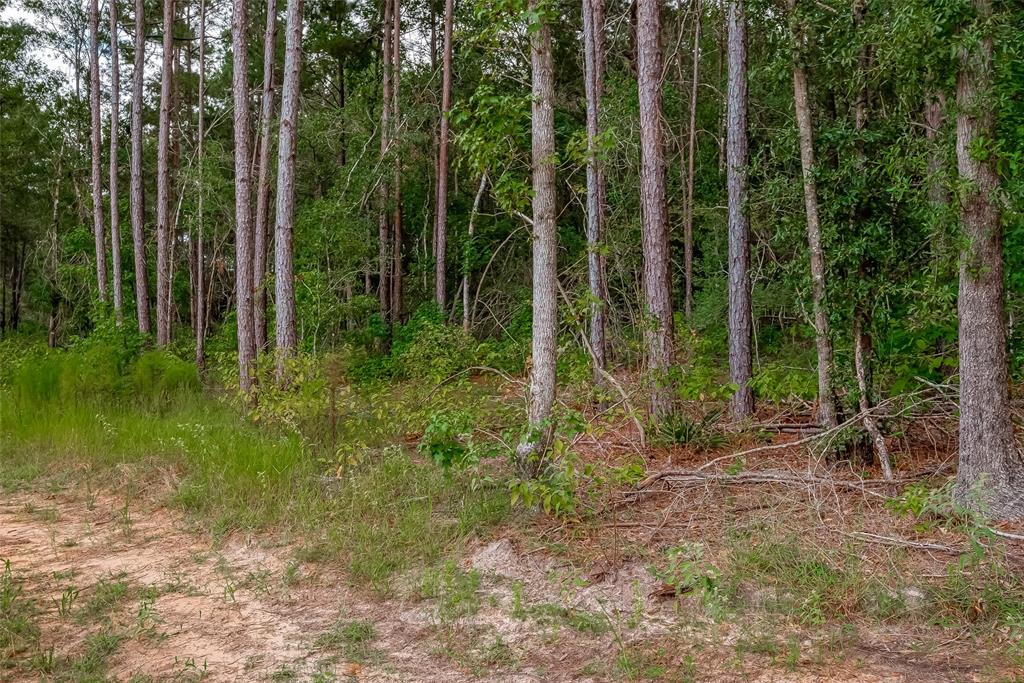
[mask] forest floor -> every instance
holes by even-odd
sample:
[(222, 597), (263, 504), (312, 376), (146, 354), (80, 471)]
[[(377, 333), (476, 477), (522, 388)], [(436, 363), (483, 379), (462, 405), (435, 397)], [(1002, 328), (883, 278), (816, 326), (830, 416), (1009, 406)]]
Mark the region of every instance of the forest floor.
[[(0, 596), (0, 673), (2, 680), (345, 681), (586, 681), (625, 680), (795, 682), (840, 681), (1021, 681), (1018, 633), (987, 617), (995, 602), (1016, 600), (1003, 572), (1020, 577), (1020, 542), (1002, 544), (998, 562), (963, 563), (971, 541), (959, 532), (898, 521), (866, 489), (707, 481), (684, 489), (660, 484), (603, 501), (611, 512), (590, 524), (572, 524), (542, 515), (528, 525), (508, 525), (468, 544), (439, 564), (399, 576), (383, 594), (357, 583), (331, 562), (305, 559), (297, 543), (270, 533), (232, 534), (218, 538), (161, 501), (170, 481), (127, 496), (64, 479), (11, 489), (0, 498), (0, 558), (7, 560)], [(653, 572), (644, 548), (679, 548), (666, 570)], [(650, 468), (685, 465), (675, 453)], [(770, 461), (744, 471), (773, 471)]]

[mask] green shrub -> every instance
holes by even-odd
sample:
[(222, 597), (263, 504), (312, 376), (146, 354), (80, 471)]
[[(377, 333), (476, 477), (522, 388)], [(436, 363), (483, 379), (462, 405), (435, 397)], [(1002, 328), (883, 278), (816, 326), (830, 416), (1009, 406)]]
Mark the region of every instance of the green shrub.
[(407, 325), (396, 330), (392, 353), (396, 372), (405, 378), (426, 379), (437, 382), (475, 364), (476, 354), (474, 341), (460, 326), (450, 325), (445, 322), (443, 314), (434, 305), (419, 308)]
[(144, 353), (137, 358), (131, 369), (131, 385), (136, 399), (163, 400), (171, 397), (197, 393), (201, 386), (198, 371), (194, 364), (180, 359), (168, 352), (159, 350)]

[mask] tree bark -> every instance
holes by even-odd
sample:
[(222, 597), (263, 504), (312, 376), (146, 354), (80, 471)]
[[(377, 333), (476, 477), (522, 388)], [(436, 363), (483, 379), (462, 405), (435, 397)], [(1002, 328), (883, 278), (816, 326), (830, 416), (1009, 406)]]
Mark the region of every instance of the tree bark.
[(662, 97), (661, 2), (657, 0), (637, 0), (637, 53), (640, 114), (642, 239), (644, 262), (643, 282), (649, 319), (645, 325), (648, 369), (652, 377), (651, 412), (657, 420), (673, 413), (673, 399), (667, 376), (673, 356), (673, 320), (671, 300), (670, 262), (666, 207), (665, 166), (662, 120)]
[(253, 274), (255, 290), (254, 299), (254, 329), (257, 354), (267, 350), (267, 292), (266, 288), (268, 241), (270, 226), (271, 133), (274, 109), (274, 66), (276, 42), (277, 10), (277, 0), (268, 0), (264, 42), (264, 60), (258, 171), (258, 178), (254, 232), (254, 255)]
[[(818, 396), (818, 422), (827, 430), (837, 425), (837, 413), (832, 379), (833, 349), (830, 334), (826, 301), (826, 274), (821, 231), (816, 181), (814, 175), (815, 158), (814, 154), (812, 117), (808, 97), (807, 77), (799, 52), (801, 40), (801, 34), (792, 17), (792, 29), (794, 44), (793, 80), (795, 109), (802, 168), (802, 177), (812, 285), (812, 300), (817, 356)], [(795, 9), (796, 0), (788, 0), (791, 16)]]
[(729, 341), (730, 381), (737, 387), (732, 399), (733, 419), (741, 420), (752, 416), (754, 407), (753, 394), (749, 383), (752, 375), (752, 324), (751, 287), (749, 273), (750, 249), (747, 171), (748, 153), (747, 130), (747, 67), (746, 24), (743, 0), (730, 0), (728, 11), (727, 164), (729, 261)]
[(391, 314), (390, 259), (390, 221), (388, 210), (389, 191), (385, 163), (390, 147), (390, 137), (392, 94), (391, 76), (392, 70), (392, 0), (384, 0), (383, 5), (381, 70), (382, 74), (382, 92), (380, 138), (380, 166), (382, 173), (378, 190), (379, 213), (378, 217), (379, 263), (379, 277), (378, 290), (382, 319), (390, 329)]
[(556, 391), (557, 277), (557, 249), (554, 111), (554, 68), (551, 44), (551, 31), (546, 19), (538, 10), (539, 0), (529, 0), (531, 14), (538, 13), (538, 24), (530, 33), (532, 82), (532, 158), (533, 200), (532, 351), (528, 411), (528, 432), (517, 448), (517, 464), (522, 476), (531, 477), (538, 473), (553, 436), (552, 410)]
[(690, 100), (686, 178), (686, 197), (684, 207), (684, 313), (687, 321), (692, 320), (693, 296), (693, 226), (695, 157), (697, 150), (696, 125), (699, 84), (700, 52), (702, 8), (699, 0), (694, 0), (694, 32), (692, 54), (692, 70)]
[(52, 349), (57, 348), (60, 305), (62, 299), (58, 285), (59, 243), (58, 233), (60, 221), (60, 191), (62, 176), (65, 143), (63, 139), (57, 156), (54, 177), (54, 185), (52, 193), (52, 209), (49, 236), (49, 248), (46, 260), (46, 270), (49, 281), (49, 289), (50, 311), (48, 322), (48, 347)]
[(197, 194), (197, 222), (195, 251), (196, 255), (196, 306), (195, 339), (196, 343), (195, 362), (200, 370), (205, 369), (206, 306), (207, 295), (205, 277), (205, 248), (204, 201), (205, 197), (204, 166), (206, 72), (206, 0), (200, 0), (199, 13), (199, 71), (198, 94), (197, 166), (199, 170)]
[(99, 15), (98, 0), (91, 0), (89, 20), (90, 42), (90, 86), (92, 205), (97, 281), (100, 302), (108, 302), (108, 290), (109, 286), (106, 263), (106, 255), (101, 168), (101, 155), (100, 92), (98, 37)]
[(287, 383), (287, 360), (295, 354), (297, 344), (293, 254), (296, 146), (302, 49), (302, 0), (288, 0), (284, 73), (283, 77), (278, 164), (275, 251), (275, 340), (276, 378), (279, 385)]
[(875, 419), (870, 412), (872, 404), (868, 362), (872, 352), (870, 346), (870, 337), (863, 328), (867, 321), (867, 316), (859, 309), (855, 314), (854, 327), (854, 353), (855, 371), (858, 387), (858, 406), (860, 411), (864, 416), (862, 422), (871, 440), (873, 448), (882, 470), (884, 479), (893, 480), (893, 472), (889, 452), (883, 435)]
[(593, 367), (593, 381), (598, 387), (604, 384), (603, 372), (606, 366), (605, 318), (607, 309), (607, 295), (605, 275), (605, 260), (602, 252), (605, 193), (604, 169), (597, 148), (597, 139), (600, 134), (600, 104), (603, 88), (604, 32), (604, 0), (582, 0), (583, 23), (588, 160), (587, 165), (587, 213), (586, 234), (588, 245), (588, 281), (591, 299), (589, 335)]
[(481, 176), (479, 187), (475, 196), (468, 223), (468, 236), (466, 254), (463, 266), (464, 272), (462, 286), (463, 319), (462, 323), (464, 332), (468, 334), (471, 330), (473, 313), (470, 298), (470, 287), (471, 265), (468, 257), (472, 246), (475, 230), (475, 219), (478, 213), (480, 203), (488, 180), (486, 170)]
[(171, 243), (173, 236), (171, 209), (169, 169), (172, 92), (172, 77), (174, 53), (173, 46), (173, 28), (175, 13), (175, 0), (163, 0), (163, 47), (157, 159), (157, 306), (157, 344), (164, 347), (171, 342)]
[[(394, 173), (392, 191), (393, 210), (391, 223), (393, 252), (391, 280), (392, 289), (391, 296), (391, 323), (400, 322), (402, 316), (403, 302), (402, 286), (403, 258), (402, 250), (403, 244), (401, 185), (401, 154), (396, 153), (394, 159)], [(393, 125), (396, 132), (400, 124), (401, 39), (401, 0), (394, 0), (392, 19), (393, 23), (392, 42), (392, 94), (393, 100), (392, 109)], [(393, 140), (397, 143), (397, 134)]]
[(120, 107), (120, 84), (117, 6), (116, 0), (109, 0), (111, 63), (111, 110), (109, 166), (109, 187), (111, 234), (111, 250), (113, 293), (113, 301), (116, 323), (120, 326), (123, 322), (123, 301), (119, 203), (118, 178), (118, 130)]
[(146, 265), (144, 229), (145, 215), (145, 204), (143, 178), (143, 102), (145, 51), (145, 0), (135, 0), (135, 28), (131, 128), (131, 145), (132, 149), (130, 174), (131, 212), (134, 265), (136, 312), (139, 332), (144, 335), (150, 334), (151, 330), (148, 291), (148, 274)]
[(926, 138), (929, 142), (931, 147), (928, 160), (928, 197), (933, 207), (944, 209), (949, 203), (949, 190), (945, 175), (945, 164), (940, 146), (937, 139), (942, 125), (943, 114), (946, 104), (945, 92), (939, 89), (929, 95), (925, 108), (926, 128)]
[(234, 108), (235, 211), (236, 215), (235, 246), (235, 276), (238, 354), (240, 386), (243, 393), (248, 394), (254, 390), (256, 349), (254, 324), (253, 275), (254, 244), (251, 205), (251, 140), (250, 107), (247, 77), (248, 71), (248, 17), (246, 0), (234, 0), (232, 19), (232, 44), (233, 68), (232, 85)]
[(444, 23), (444, 39), (442, 63), (442, 95), (440, 129), (438, 141), (437, 186), (435, 214), (435, 300), (439, 308), (443, 311), (446, 303), (446, 255), (447, 237), (448, 171), (449, 118), (451, 106), (452, 78), (452, 41), (454, 0), (445, 0)]
[[(992, 95), (993, 67), (993, 37), (985, 32), (977, 42), (961, 49), (956, 91), (958, 113), (956, 147), (959, 173), (963, 187), (960, 197), (962, 228), (966, 243), (961, 253), (958, 307), (959, 327), (960, 399), (959, 466), (954, 494), (958, 502), (994, 518), (1024, 518), (1024, 459), (1015, 445), (1010, 411), (1004, 306), (1002, 228), (1000, 184), (995, 153), (978, 154), (979, 145), (991, 146), (996, 138)], [(978, 22), (988, 22), (993, 14), (990, 0), (972, 0)]]

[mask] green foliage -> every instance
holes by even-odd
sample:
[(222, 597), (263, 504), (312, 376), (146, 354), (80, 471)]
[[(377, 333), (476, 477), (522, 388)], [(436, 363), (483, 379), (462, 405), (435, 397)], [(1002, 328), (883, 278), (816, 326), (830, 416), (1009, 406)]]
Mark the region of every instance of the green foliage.
[(667, 416), (658, 422), (656, 428), (659, 439), (671, 445), (690, 446), (702, 451), (720, 448), (728, 442), (728, 435), (717, 425), (723, 411), (712, 411), (699, 418), (693, 418), (683, 413), (677, 413)]
[(676, 591), (676, 595), (693, 592), (698, 595), (704, 607), (712, 617), (721, 617), (728, 601), (730, 591), (723, 585), (721, 572), (705, 558), (705, 547), (695, 543), (687, 543), (669, 548), (665, 551), (665, 562), (663, 566), (650, 568), (651, 574)]
[(475, 361), (475, 342), (458, 326), (446, 324), (440, 311), (434, 306), (429, 304), (419, 308), (407, 324), (395, 329), (392, 353), (396, 374), (403, 378), (426, 379), (437, 382), (471, 366)]
[(786, 366), (773, 363), (763, 366), (755, 372), (750, 384), (756, 397), (774, 403), (781, 403), (796, 400), (810, 401), (815, 399), (817, 395), (817, 377), (814, 371), (808, 368)]
[(480, 459), (480, 453), (471, 441), (472, 433), (471, 416), (467, 411), (443, 410), (432, 414), (419, 444), (419, 449), (430, 456), (436, 464), (446, 469), (453, 466), (460, 467), (476, 464)]
[(131, 369), (131, 376), (133, 395), (137, 397), (147, 397), (158, 400), (197, 393), (201, 387), (200, 379), (196, 366), (192, 363), (184, 361), (165, 351), (150, 351), (144, 353), (137, 358)]

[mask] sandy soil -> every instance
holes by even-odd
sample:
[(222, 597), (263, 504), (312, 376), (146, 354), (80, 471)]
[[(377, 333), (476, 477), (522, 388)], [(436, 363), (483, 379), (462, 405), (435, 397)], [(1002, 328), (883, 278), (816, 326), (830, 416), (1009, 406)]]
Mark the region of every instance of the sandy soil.
[[(125, 636), (107, 662), (107, 676), (118, 681), (141, 675), (157, 680), (561, 681), (616, 680), (631, 675), (614, 663), (623, 650), (651, 653), (652, 662), (637, 669), (660, 680), (787, 682), (848, 681), (877, 682), (986, 680), (973, 667), (937, 648), (922, 658), (885, 643), (885, 638), (861, 639), (830, 660), (812, 656), (822, 634), (806, 634), (797, 654), (783, 666), (777, 656), (737, 655), (736, 642), (751, 632), (751, 624), (691, 624), (685, 605), (650, 597), (656, 586), (645, 567), (627, 564), (586, 582), (559, 560), (538, 553), (520, 552), (508, 538), (480, 545), (461, 561), (463, 570), (477, 570), (479, 607), (467, 615), (445, 616), (437, 600), (423, 600), (414, 586), (385, 599), (348, 585), (343, 574), (330, 566), (297, 563), (289, 546), (272, 547), (268, 538), (232, 538), (218, 545), (192, 530), (175, 513), (137, 500), (128, 504), (113, 495), (15, 493), (0, 497), (0, 558), (9, 558), (14, 575), (24, 578), (25, 592), (40, 604), (41, 646), (67, 658), (83, 651), (87, 637), (104, 626), (75, 616), (106, 583), (124, 582), (129, 589), (103, 622)], [(322, 643), (334, 624), (356, 620), (373, 624), (375, 637), (359, 657)], [(539, 616), (539, 605), (605, 616), (613, 628), (591, 632)], [(69, 586), (79, 591), (73, 607), (62, 617), (55, 606)]]

